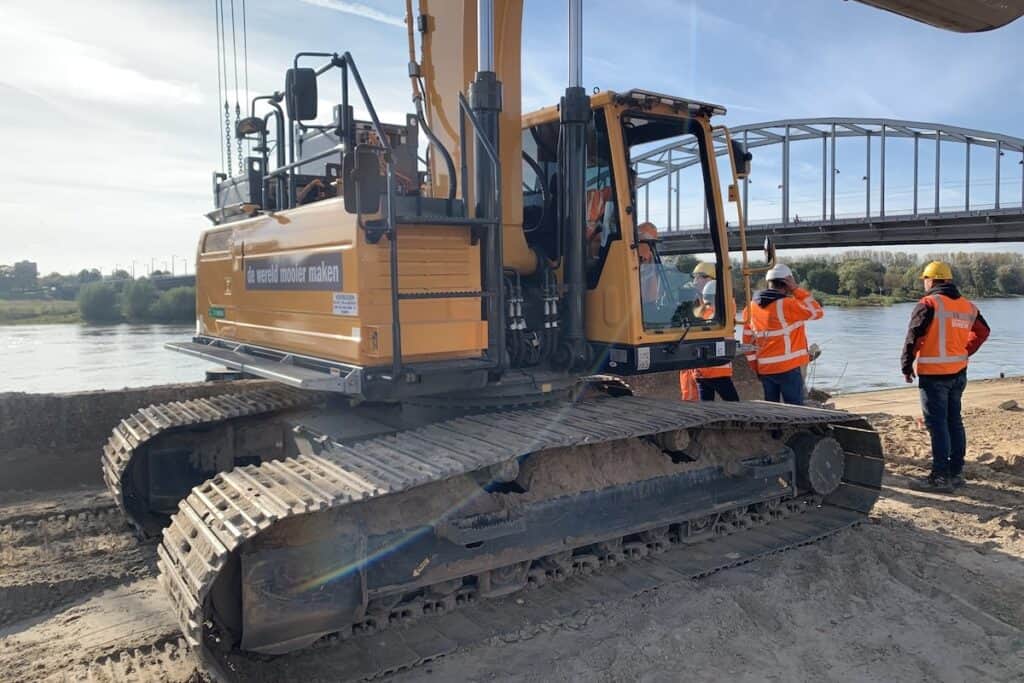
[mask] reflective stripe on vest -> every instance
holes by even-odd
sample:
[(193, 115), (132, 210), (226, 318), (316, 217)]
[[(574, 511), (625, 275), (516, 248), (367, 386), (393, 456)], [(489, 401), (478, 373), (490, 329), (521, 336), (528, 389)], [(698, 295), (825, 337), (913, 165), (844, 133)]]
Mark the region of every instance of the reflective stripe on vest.
[(940, 294), (934, 294), (929, 296), (934, 304), (934, 316), (931, 324), (919, 343), (917, 355), (918, 374), (954, 374), (964, 369), (968, 363), (967, 345), (977, 313), (977, 308), (965, 298), (953, 299)]
[[(775, 314), (780, 327), (776, 329), (752, 329), (753, 340), (757, 347), (756, 360), (758, 374), (778, 374), (806, 364), (808, 355), (804, 333), (805, 320), (788, 323), (785, 313), (785, 299), (781, 298), (775, 301)], [(754, 309), (751, 314), (751, 327), (770, 324), (770, 318), (766, 320), (760, 319), (768, 309)], [(804, 302), (800, 303), (811, 312), (815, 310), (811, 304)], [(794, 334), (799, 334), (799, 340), (794, 340)]]

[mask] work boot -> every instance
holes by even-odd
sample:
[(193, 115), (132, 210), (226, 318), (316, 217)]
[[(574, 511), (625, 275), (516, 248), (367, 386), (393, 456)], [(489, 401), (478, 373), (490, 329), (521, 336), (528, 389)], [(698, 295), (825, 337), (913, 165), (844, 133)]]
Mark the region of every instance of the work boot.
[(910, 482), (910, 488), (914, 490), (935, 493), (951, 493), (955, 490), (947, 477), (935, 474), (931, 474), (924, 478), (915, 479)]
[(949, 481), (950, 485), (955, 489), (960, 488), (966, 485), (966, 481), (962, 475), (963, 474), (957, 474), (950, 476)]

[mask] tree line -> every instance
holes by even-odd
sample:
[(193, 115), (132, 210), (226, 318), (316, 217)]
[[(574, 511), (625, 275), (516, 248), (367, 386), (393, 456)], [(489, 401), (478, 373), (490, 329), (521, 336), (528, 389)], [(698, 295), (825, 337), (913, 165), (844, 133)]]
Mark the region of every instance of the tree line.
[[(933, 260), (945, 261), (952, 266), (954, 281), (962, 293), (969, 297), (1008, 296), (1024, 295), (1024, 255), (1017, 253), (938, 253), (921, 256), (904, 252), (889, 252), (873, 250), (851, 250), (838, 255), (806, 256), (788, 259), (781, 255), (778, 260), (791, 267), (798, 282), (831, 303), (889, 303), (918, 300), (923, 294), (920, 278), (924, 265)], [(739, 260), (734, 259), (732, 271), (734, 289), (737, 299), (743, 298), (743, 286)], [(691, 272), (698, 259), (689, 255), (676, 258), (676, 267), (685, 272)], [(763, 280), (753, 286), (764, 286)]]
[(962, 293), (969, 297), (1009, 296), (1024, 295), (1024, 256), (1018, 253), (972, 253), (962, 252), (929, 254), (921, 257), (903, 252), (886, 252), (863, 250), (830, 257), (805, 257), (788, 262), (798, 280), (816, 292), (831, 295), (844, 295), (853, 299), (860, 299), (875, 295), (899, 301), (919, 299), (923, 295), (920, 277), (925, 264), (934, 260), (948, 262), (953, 270), (954, 282)]
[(185, 323), (195, 320), (195, 288), (187, 286), (175, 287), (161, 292), (146, 278), (125, 282), (119, 290), (109, 282), (91, 282), (82, 286), (76, 298), (82, 320), (91, 323), (110, 323), (124, 321), (139, 323), (149, 322), (168, 323)]
[[(0, 299), (43, 301), (76, 301), (81, 319), (89, 323), (142, 322), (177, 323), (194, 321), (195, 315), (195, 287), (175, 287), (162, 292), (147, 278), (133, 279), (130, 273), (119, 269), (106, 279), (98, 269), (83, 269), (76, 274), (64, 275), (56, 272), (39, 277), (37, 263), (25, 260), (9, 265), (0, 265)], [(162, 271), (153, 271), (153, 276), (170, 275)]]

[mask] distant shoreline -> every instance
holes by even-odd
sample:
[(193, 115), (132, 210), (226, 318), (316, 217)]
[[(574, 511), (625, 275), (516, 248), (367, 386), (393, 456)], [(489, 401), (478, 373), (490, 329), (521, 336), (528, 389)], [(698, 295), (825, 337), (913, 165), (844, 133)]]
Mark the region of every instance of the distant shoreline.
[[(76, 301), (40, 299), (0, 299), (0, 326), (10, 326), (56, 324), (84, 324)], [(815, 296), (825, 306), (848, 308), (887, 307), (895, 304), (914, 302), (919, 299), (887, 295), (871, 295), (864, 297), (851, 297), (844, 295), (834, 295), (815, 292)], [(1019, 294), (982, 296), (980, 299), (1020, 299), (1024, 297)]]
[[(903, 303), (910, 303), (919, 301), (920, 297), (907, 297), (887, 295), (869, 295), (865, 297), (852, 297), (844, 295), (837, 295), (814, 293), (815, 297), (825, 306), (853, 308), (858, 307), (883, 307)], [(977, 297), (978, 300), (999, 299), (1019, 299), (1024, 297), (1014, 294), (1001, 294), (999, 295), (987, 295), (983, 297)]]
[(82, 322), (76, 301), (58, 300), (0, 299), (0, 325), (9, 325), (13, 326), (45, 324), (69, 324)]

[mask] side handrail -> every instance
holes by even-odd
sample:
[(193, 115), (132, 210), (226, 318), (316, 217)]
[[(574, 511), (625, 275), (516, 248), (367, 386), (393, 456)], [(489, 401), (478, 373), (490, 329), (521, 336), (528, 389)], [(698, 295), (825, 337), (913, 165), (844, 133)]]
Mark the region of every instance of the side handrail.
[[(482, 132), (482, 127), (479, 120), (471, 108), (464, 94), (459, 92), (460, 118), (460, 142), (462, 183), (465, 199), (467, 167), (467, 159), (464, 123), (464, 118), (468, 118), (472, 126), (475, 140), (479, 141), (490, 160), (495, 189), (496, 213), (494, 220), (500, 223), (501, 218), (502, 202), (501, 167), (497, 152), (491, 142)], [(479, 197), (476, 204), (480, 205)]]

